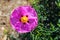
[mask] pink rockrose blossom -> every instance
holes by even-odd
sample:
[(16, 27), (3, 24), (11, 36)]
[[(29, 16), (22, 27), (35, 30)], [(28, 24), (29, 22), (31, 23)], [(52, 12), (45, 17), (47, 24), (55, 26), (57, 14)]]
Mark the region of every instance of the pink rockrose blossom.
[(13, 29), (17, 31), (19, 33), (25, 33), (30, 32), (36, 28), (38, 24), (38, 17), (36, 12), (35, 9), (30, 6), (20, 6), (16, 8), (12, 11), (12, 12), (10, 16), (10, 23)]

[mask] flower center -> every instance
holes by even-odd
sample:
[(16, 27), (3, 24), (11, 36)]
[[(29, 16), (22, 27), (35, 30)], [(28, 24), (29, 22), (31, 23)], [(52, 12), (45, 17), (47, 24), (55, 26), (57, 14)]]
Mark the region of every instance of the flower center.
[(24, 16), (22, 18), (21, 16), (21, 21), (22, 23), (26, 23), (28, 21), (28, 17)]

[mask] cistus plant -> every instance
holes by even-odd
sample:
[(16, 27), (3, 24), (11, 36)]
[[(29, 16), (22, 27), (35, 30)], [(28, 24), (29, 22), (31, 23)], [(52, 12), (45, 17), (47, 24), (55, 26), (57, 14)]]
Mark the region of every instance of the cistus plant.
[(15, 38), (13, 36), (9, 38), (13, 38), (10, 40), (14, 40), (12, 39), (17, 40), (60, 40), (60, 6), (59, 8), (60, 3), (59, 0), (28, 0), (31, 4), (32, 7), (35, 8), (36, 11), (38, 15), (38, 25), (35, 30), (28, 33), (23, 34), (19, 34), (18, 33), (19, 37)]

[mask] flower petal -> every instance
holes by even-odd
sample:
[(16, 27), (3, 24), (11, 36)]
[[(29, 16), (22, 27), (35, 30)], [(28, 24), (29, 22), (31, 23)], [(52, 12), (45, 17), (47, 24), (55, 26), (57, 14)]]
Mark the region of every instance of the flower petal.
[(29, 23), (31, 24), (31, 23), (35, 22), (35, 19), (29, 19)]
[(31, 15), (35, 17), (36, 15), (37, 17), (36, 10), (35, 12), (34, 8), (28, 7), (28, 9), (27, 9), (30, 14)]
[(20, 28), (23, 24), (21, 22), (17, 22), (15, 26), (16, 31), (20, 31), (22, 29)]
[(14, 26), (17, 22), (18, 21), (20, 20), (16, 18), (10, 18), (10, 21)]
[(28, 24), (23, 24), (25, 25), (21, 26), (21, 29), (27, 31), (31, 30), (30, 29), (30, 25)]
[(12, 13), (10, 17), (14, 17), (19, 18), (18, 13), (18, 11), (17, 10), (13, 10), (13, 13), (12, 11), (13, 14)]

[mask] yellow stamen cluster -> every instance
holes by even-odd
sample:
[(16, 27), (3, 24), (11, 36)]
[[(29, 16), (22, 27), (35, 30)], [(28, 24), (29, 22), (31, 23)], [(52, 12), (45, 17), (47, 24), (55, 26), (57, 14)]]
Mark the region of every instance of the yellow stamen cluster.
[(24, 16), (22, 18), (21, 16), (21, 21), (22, 23), (26, 23), (28, 21), (28, 17)]

